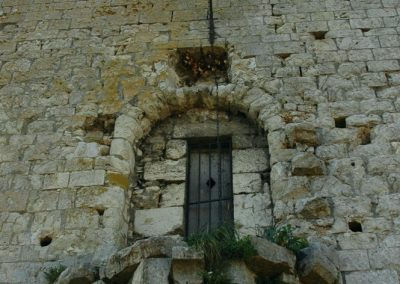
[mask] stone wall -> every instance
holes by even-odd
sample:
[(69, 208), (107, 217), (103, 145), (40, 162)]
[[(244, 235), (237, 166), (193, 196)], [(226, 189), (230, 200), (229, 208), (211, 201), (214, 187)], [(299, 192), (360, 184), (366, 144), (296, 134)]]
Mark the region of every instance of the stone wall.
[[(139, 143), (159, 121), (194, 108), (215, 109), (217, 89), (214, 82), (202, 82), (186, 87), (175, 71), (176, 48), (209, 46), (208, 0), (104, 0), (100, 1), (2, 0), (0, 7), (0, 283), (45, 283), (43, 272), (50, 266), (86, 263), (98, 266), (114, 251), (127, 245), (129, 232), (131, 192), (136, 176), (135, 158), (139, 151)], [(399, 0), (214, 0), (216, 45), (227, 48), (230, 67), (228, 71), (229, 82), (220, 83), (218, 90), (219, 104), (224, 111), (233, 113), (242, 112), (268, 135), (272, 215), (279, 224), (292, 223), (298, 233), (334, 246), (339, 252), (343, 280), (349, 283), (398, 283), (400, 239), (400, 82)]]

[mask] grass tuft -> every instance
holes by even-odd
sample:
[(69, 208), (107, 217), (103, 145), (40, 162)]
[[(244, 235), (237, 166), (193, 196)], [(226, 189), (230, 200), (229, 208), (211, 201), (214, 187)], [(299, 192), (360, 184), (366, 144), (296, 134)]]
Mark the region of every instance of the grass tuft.
[(241, 260), (245, 260), (257, 253), (253, 245), (252, 244), (249, 236), (241, 238), (233, 227), (224, 225), (208, 233), (201, 233), (192, 235), (188, 240), (188, 244), (193, 247), (204, 252), (206, 270), (202, 275), (205, 284), (225, 284), (230, 283), (225, 272), (225, 269), (229, 261), (234, 259)]
[(259, 236), (267, 239), (294, 252), (296, 254), (298, 254), (300, 250), (309, 246), (308, 242), (305, 238), (294, 236), (293, 232), (294, 230), (289, 223), (288, 225), (279, 227), (274, 226), (270, 226), (264, 229)]

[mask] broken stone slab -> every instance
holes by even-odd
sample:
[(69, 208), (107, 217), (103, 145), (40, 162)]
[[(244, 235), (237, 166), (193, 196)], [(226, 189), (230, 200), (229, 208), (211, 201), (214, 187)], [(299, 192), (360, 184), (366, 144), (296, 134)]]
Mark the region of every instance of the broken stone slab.
[(171, 266), (171, 258), (150, 258), (148, 259), (144, 259), (136, 270), (129, 284), (148, 284), (152, 283), (163, 284), (169, 284), (169, 277)]
[(246, 262), (247, 266), (254, 272), (258, 275), (263, 277), (267, 277), (276, 276), (282, 273), (287, 273), (292, 274), (295, 270), (296, 256), (292, 252), (287, 249), (260, 237), (252, 237), (251, 241), (257, 252), (257, 255), (250, 258)]
[(300, 255), (298, 263), (298, 271), (300, 279), (302, 283), (311, 283), (332, 284), (336, 282), (340, 274), (339, 269), (339, 260), (338, 256), (336, 252), (333, 248), (327, 246), (321, 243), (311, 243), (310, 246), (300, 251)]
[(255, 284), (256, 282), (256, 275), (250, 270), (248, 268), (244, 262), (235, 260), (229, 263), (226, 270), (227, 276), (232, 284), (240, 284), (244, 283), (249, 284)]
[(172, 275), (173, 283), (178, 284), (183, 284), (190, 283), (197, 284), (204, 283), (201, 275), (204, 270), (204, 253), (197, 250), (184, 245), (179, 246), (172, 247)]
[(323, 175), (325, 171), (325, 166), (324, 162), (319, 159), (313, 154), (309, 152), (305, 152), (297, 155), (292, 159), (292, 174), (296, 176), (316, 176)]
[(100, 269), (100, 278), (107, 282), (116, 283), (127, 283), (131, 278), (134, 272), (142, 260), (148, 258), (162, 257), (171, 258), (172, 256), (172, 248), (175, 246), (185, 246), (185, 243), (180, 236), (164, 236), (160, 237), (153, 237), (135, 242), (133, 245), (116, 252), (108, 259), (106, 265)]
[(80, 267), (69, 267), (62, 272), (59, 276), (55, 284), (88, 284), (93, 283), (96, 279), (96, 272), (91, 269), (87, 267), (82, 266)]

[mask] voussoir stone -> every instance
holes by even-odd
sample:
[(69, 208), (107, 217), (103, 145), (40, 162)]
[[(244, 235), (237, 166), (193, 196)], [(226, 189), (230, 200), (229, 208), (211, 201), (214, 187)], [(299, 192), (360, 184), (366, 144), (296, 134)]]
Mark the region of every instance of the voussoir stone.
[(298, 263), (298, 269), (300, 280), (304, 283), (312, 283), (331, 284), (336, 283), (339, 276), (339, 259), (337, 254), (335, 250), (321, 243), (312, 243), (310, 246), (300, 251), (300, 259)]
[(278, 275), (282, 273), (293, 273), (295, 268), (296, 256), (292, 252), (285, 248), (271, 242), (265, 239), (257, 237), (252, 237), (251, 241), (257, 252), (257, 255), (252, 257), (246, 261), (247, 266), (258, 275), (267, 277), (274, 276)]
[(185, 244), (180, 236), (162, 236), (160, 237), (153, 237), (137, 241), (133, 245), (116, 252), (108, 259), (106, 265), (100, 269), (100, 277), (108, 283), (127, 283), (143, 259), (152, 258), (159, 258), (161, 257), (172, 258), (172, 248), (175, 246), (184, 246)]

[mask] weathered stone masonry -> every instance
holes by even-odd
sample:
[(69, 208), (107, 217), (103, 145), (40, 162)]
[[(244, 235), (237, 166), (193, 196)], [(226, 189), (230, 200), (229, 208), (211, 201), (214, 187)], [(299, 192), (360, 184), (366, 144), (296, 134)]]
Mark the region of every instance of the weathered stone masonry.
[[(151, 139), (151, 130), (170, 118), (196, 108), (215, 111), (217, 91), (214, 82), (200, 82), (186, 87), (175, 71), (176, 48), (208, 46), (207, 0), (104, 0), (98, 1), (2, 0), (0, 4), (0, 283), (45, 283), (43, 270), (60, 263), (71, 266), (83, 263), (98, 267), (115, 251), (126, 246), (133, 231), (135, 204), (139, 199), (132, 198), (137, 180), (142, 142)], [(217, 38), (215, 45), (227, 48), (230, 67), (228, 71), (229, 83), (221, 82), (218, 90), (220, 109), (229, 115), (244, 113), (251, 122), (266, 133), (270, 173), (268, 212), (259, 218), (273, 218), (279, 224), (291, 224), (296, 227), (296, 233), (332, 246), (339, 252), (342, 281), (349, 283), (398, 283), (400, 268), (400, 41), (400, 2), (396, 0), (335, 0), (317, 1), (295, 0), (214, 0), (214, 13)], [(352, 226), (348, 224), (361, 224), (361, 232)]]

